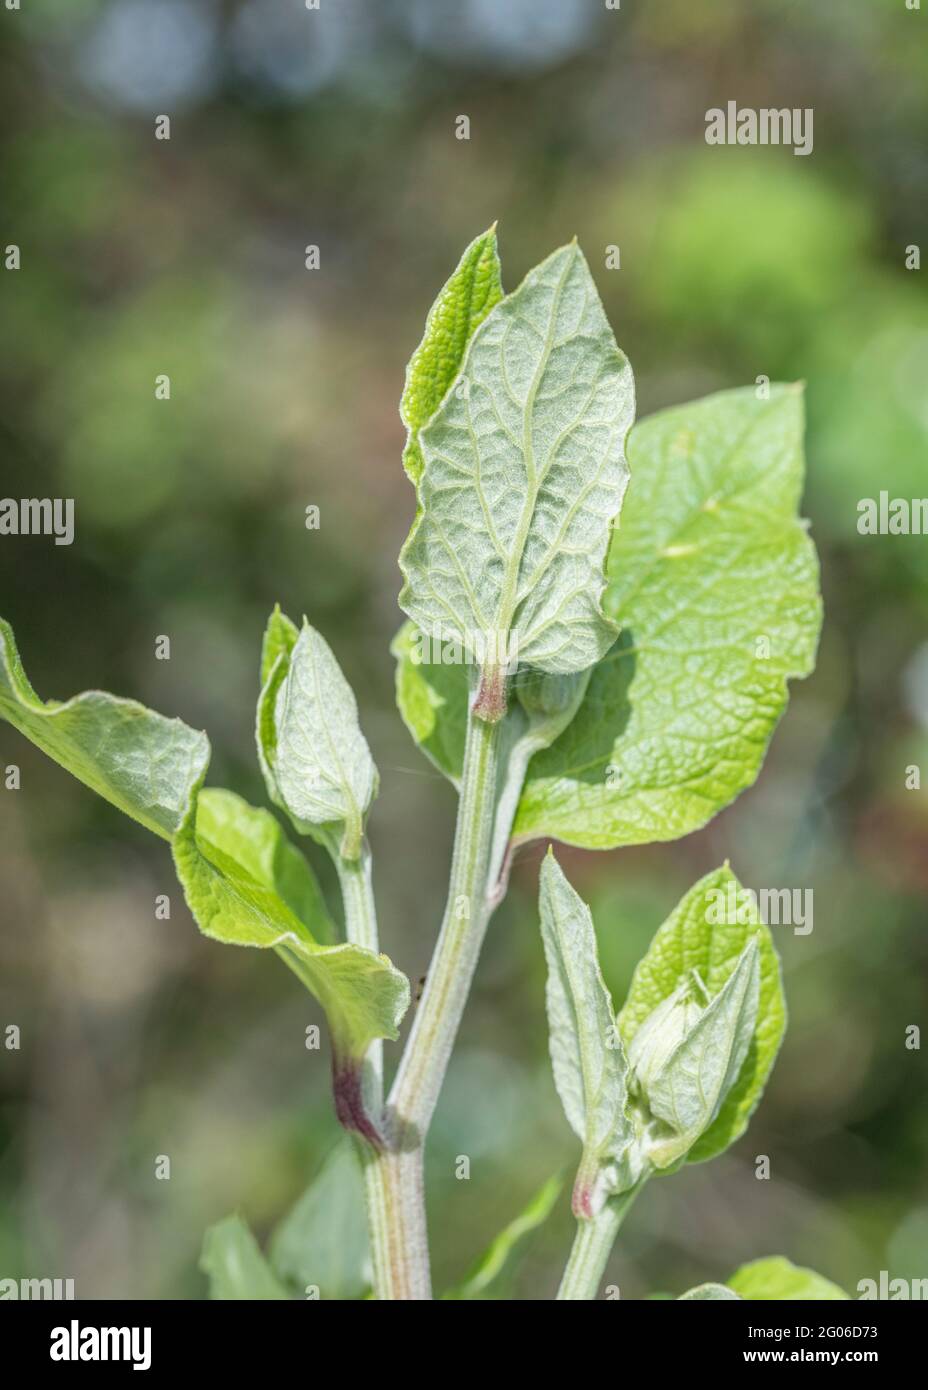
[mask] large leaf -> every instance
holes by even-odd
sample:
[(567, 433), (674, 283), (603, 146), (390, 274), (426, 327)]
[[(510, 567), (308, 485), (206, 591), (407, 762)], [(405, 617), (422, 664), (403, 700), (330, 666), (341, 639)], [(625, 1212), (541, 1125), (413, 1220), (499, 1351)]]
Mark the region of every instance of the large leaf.
[(267, 671), (258, 706), (257, 725), (258, 750), (271, 798), (287, 812), (298, 831), (318, 837), (346, 860), (357, 860), (361, 853), (365, 817), (379, 785), (377, 771), (360, 727), (355, 697), (326, 641), (306, 620), (296, 642), (290, 645), (292, 624), (275, 609), (266, 634), (262, 656), (262, 672)]
[(563, 1188), (564, 1176), (556, 1175), (545, 1182), (515, 1219), (504, 1227), (475, 1262), (461, 1283), (443, 1294), (444, 1299), (468, 1300), (481, 1298), (511, 1264), (517, 1247), (547, 1220)]
[(652, 416), (635, 427), (628, 442), (632, 481), (610, 553), (606, 611), (622, 625), (621, 638), (593, 674), (582, 709), (554, 745), (533, 759), (514, 827), (516, 841), (546, 836), (595, 849), (674, 839), (700, 827), (754, 781), (787, 698), (787, 678), (806, 675), (813, 666), (821, 618), (816, 554), (797, 512), (803, 477), (803, 408), (800, 388), (776, 386), (764, 402), (750, 389), (726, 392)]
[(424, 464), (419, 444), (419, 432), (435, 412), (458, 373), (466, 347), (475, 330), (502, 296), (495, 224), (467, 247), (456, 269), (443, 287), (428, 314), (423, 338), (408, 364), (400, 414), (408, 432), (403, 458), (404, 467), (414, 484), (418, 484)]
[(574, 243), (554, 253), (491, 311), (470, 340), (458, 380), (419, 437), (425, 464), (418, 488), (422, 510), (399, 558), (406, 582), (399, 603), (421, 631), (456, 640), (487, 672), (517, 661), (553, 673), (571, 673), (595, 664), (613, 642), (616, 628), (602, 614), (603, 567), (613, 519), (619, 511), (627, 478), (623, 444), (635, 410), (629, 363), (616, 345), (583, 256)]
[(207, 1275), (209, 1283), (209, 1297), (213, 1300), (285, 1300), (291, 1297), (284, 1286), (278, 1281), (263, 1255), (249, 1227), (238, 1215), (231, 1215), (208, 1229), (205, 1233), (200, 1260), (200, 1268)]
[[(770, 737), (786, 703), (788, 675), (805, 675), (812, 666), (821, 615), (814, 550), (796, 513), (802, 478), (801, 399), (793, 388), (774, 387), (771, 402), (757, 402), (752, 391), (731, 392), (639, 422), (629, 439), (632, 480), (609, 557), (610, 585), (605, 602), (626, 630), (594, 670), (582, 709), (548, 753), (533, 758), (516, 820), (515, 835), (522, 841), (545, 835), (597, 849), (674, 838), (701, 826), (757, 777)], [(460, 774), (467, 703), (467, 676), (462, 666), (416, 661), (417, 631), (407, 623), (394, 642), (398, 707), (413, 737), (445, 775), (456, 781)], [(777, 487), (753, 515), (715, 504), (714, 479), (742, 470), (747, 500), (753, 488), (749, 463), (767, 464), (778, 437), (782, 455), (770, 474)], [(694, 527), (707, 533), (700, 551), (659, 553), (667, 530), (661, 521), (689, 497), (695, 510)], [(688, 419), (703, 456), (696, 473), (690, 450), (673, 447), (672, 430), (685, 431)], [(745, 423), (742, 442), (731, 448), (718, 438), (720, 420)], [(714, 622), (717, 653), (704, 641), (707, 621)], [(756, 657), (760, 637), (770, 640), (770, 657)], [(755, 561), (745, 552), (744, 537), (757, 544)], [(706, 687), (713, 670), (720, 678)]]
[(197, 798), (196, 831), (198, 839), (219, 847), (259, 882), (274, 890), (292, 912), (310, 931), (315, 940), (323, 943), (335, 940), (337, 935), (314, 872), (303, 855), (286, 837), (278, 821), (265, 809), (252, 807), (235, 793), (224, 789), (203, 788)]
[(546, 991), (550, 1049), (555, 1083), (569, 1123), (584, 1145), (584, 1157), (574, 1200), (579, 1215), (592, 1216), (596, 1194), (588, 1190), (590, 1177), (607, 1157), (618, 1157), (631, 1136), (626, 1121), (626, 1059), (616, 1036), (614, 1009), (599, 966), (596, 939), (590, 911), (567, 880), (550, 850), (542, 865), (540, 877), (540, 917), (548, 974)]
[(729, 1287), (745, 1300), (788, 1301), (831, 1301), (848, 1300), (851, 1296), (838, 1286), (810, 1269), (797, 1266), (784, 1257), (774, 1256), (753, 1261), (739, 1268), (728, 1281)]
[[(625, 1004), (619, 1016), (619, 1030), (627, 1048), (648, 1016), (673, 993), (692, 970), (697, 971), (710, 999), (719, 995), (733, 973), (750, 940), (756, 939), (759, 950), (759, 990), (753, 1035), (738, 1074), (715, 1119), (686, 1155), (689, 1161), (705, 1160), (724, 1150), (742, 1134), (760, 1098), (784, 1033), (786, 1018), (779, 963), (769, 928), (761, 923), (754, 907), (741, 897), (741, 886), (727, 865), (705, 876), (687, 893), (655, 935), (648, 950), (636, 968)], [(733, 902), (741, 908), (736, 914), (723, 911), (719, 906)]]
[(173, 843), (174, 862), (190, 908), (203, 934), (229, 944), (276, 949), (324, 1007), (332, 1034), (335, 1091), (340, 1117), (349, 1127), (365, 1129), (360, 1094), (361, 1063), (372, 1040), (395, 1037), (409, 1000), (409, 983), (385, 956), (352, 944), (318, 945), (306, 924), (298, 918), (280, 895), (264, 861), (250, 850), (243, 864), (235, 855), (241, 851), (242, 827), (214, 818), (209, 828), (219, 839), (208, 840), (195, 828), (193, 806)]
[(126, 814), (168, 840), (176, 832), (186, 812), (194, 787), (201, 781), (210, 759), (208, 738), (176, 719), (167, 719), (136, 702), (93, 690), (63, 702), (40, 700), (25, 674), (10, 625), (0, 618), (0, 715), (73, 775)]
[(370, 1285), (369, 1252), (364, 1186), (360, 1163), (353, 1144), (343, 1139), (332, 1150), (314, 1179), (272, 1236), (269, 1252), (271, 1263), (277, 1274), (303, 1294), (311, 1287), (319, 1288), (321, 1298), (348, 1300), (361, 1298)]

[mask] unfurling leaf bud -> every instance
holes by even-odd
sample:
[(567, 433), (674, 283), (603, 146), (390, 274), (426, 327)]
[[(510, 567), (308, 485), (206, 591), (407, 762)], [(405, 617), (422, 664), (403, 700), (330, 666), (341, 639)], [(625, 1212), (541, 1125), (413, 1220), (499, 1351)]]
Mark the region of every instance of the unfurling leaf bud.
[(745, 946), (728, 980), (711, 1001), (695, 971), (648, 1017), (633, 1038), (628, 1051), (637, 1103), (646, 1114), (645, 1149), (647, 1160), (661, 1170), (681, 1160), (714, 1119), (741, 1070), (753, 1036), (758, 1012), (760, 977), (758, 942), (755, 937)]
[(633, 1081), (646, 1096), (649, 1083), (655, 1080), (675, 1049), (691, 1031), (709, 1002), (708, 993), (697, 971), (692, 968), (671, 995), (655, 1008), (637, 1031), (628, 1049), (628, 1056)]

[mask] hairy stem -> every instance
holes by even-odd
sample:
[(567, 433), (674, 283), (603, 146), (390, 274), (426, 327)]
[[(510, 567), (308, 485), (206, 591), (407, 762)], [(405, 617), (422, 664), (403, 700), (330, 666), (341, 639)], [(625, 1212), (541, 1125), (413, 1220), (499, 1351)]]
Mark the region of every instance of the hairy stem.
[(422, 1181), (424, 1144), (471, 985), (491, 909), (488, 878), (496, 794), (501, 723), (482, 720), (472, 713), (469, 719), (447, 905), (421, 1000), (386, 1108), (388, 1146), (398, 1159), (397, 1176), (403, 1190), (399, 1204), (411, 1244), (406, 1257), (421, 1261), (415, 1297), (430, 1297)]
[[(370, 1135), (353, 1130), (352, 1137), (362, 1165), (373, 1271), (374, 1294), (378, 1300), (404, 1300), (428, 1297), (428, 1263), (420, 1171), (408, 1168), (407, 1155), (388, 1150), (382, 1142), (372, 1142)], [(334, 853), (342, 893), (347, 941), (371, 950), (379, 950), (370, 848), (364, 839), (359, 859), (349, 861)], [(382, 1041), (373, 1041), (364, 1060), (361, 1081), (363, 1109), (373, 1131), (380, 1135), (383, 1128)]]
[(379, 1300), (426, 1300), (430, 1298), (429, 1267), (425, 1215), (421, 1148), (406, 1152), (376, 1147), (356, 1134), (354, 1140), (363, 1168), (366, 1207), (370, 1237), (375, 1297)]
[(609, 1199), (594, 1218), (578, 1220), (575, 1238), (557, 1295), (558, 1300), (594, 1300), (598, 1295), (602, 1276), (624, 1217), (637, 1194), (638, 1188), (634, 1188), (620, 1196)]
[[(345, 916), (346, 938), (350, 943), (379, 952), (377, 920), (372, 884), (372, 860), (369, 846), (365, 838), (361, 846), (361, 854), (357, 860), (345, 860), (334, 849), (332, 855), (338, 874)], [(382, 1088), (383, 1048), (379, 1039), (371, 1044), (365, 1059), (362, 1080), (362, 1093), (372, 1121), (379, 1126), (383, 1099)]]

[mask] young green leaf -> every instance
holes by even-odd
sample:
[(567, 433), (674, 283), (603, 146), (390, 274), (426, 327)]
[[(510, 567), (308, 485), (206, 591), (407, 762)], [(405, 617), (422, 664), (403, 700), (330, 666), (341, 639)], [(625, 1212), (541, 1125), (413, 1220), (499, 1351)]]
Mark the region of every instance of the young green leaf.
[(237, 1215), (231, 1215), (209, 1228), (205, 1233), (200, 1260), (200, 1269), (208, 1276), (210, 1300), (287, 1300), (290, 1295), (271, 1270), (247, 1224)]
[(393, 639), (390, 652), (396, 660), (395, 681), (397, 706), (406, 726), (416, 743), (435, 765), (455, 786), (459, 786), (463, 766), (468, 714), (468, 683), (466, 665), (425, 658), (440, 657), (442, 647), (426, 646), (413, 623), (406, 621)]
[(199, 840), (221, 847), (256, 880), (272, 888), (294, 914), (308, 928), (318, 943), (335, 941), (337, 934), (315, 875), (307, 860), (287, 838), (275, 817), (265, 809), (254, 808), (233, 792), (216, 788), (202, 788), (197, 799), (196, 834)]
[(723, 1285), (709, 1282), (695, 1287), (680, 1295), (678, 1301), (739, 1301), (739, 1295), (729, 1288)]
[(470, 1300), (482, 1297), (511, 1263), (517, 1246), (547, 1220), (564, 1186), (563, 1175), (556, 1175), (548, 1180), (532, 1197), (522, 1212), (499, 1233), (471, 1268), (462, 1283), (442, 1294), (444, 1300)]
[(279, 656), (289, 658), (299, 638), (299, 629), (283, 611), (277, 603), (268, 620), (262, 642), (260, 673), (260, 684), (264, 688)]
[(517, 841), (547, 836), (593, 849), (675, 839), (702, 826), (755, 780), (787, 698), (787, 681), (812, 670), (821, 620), (817, 558), (797, 509), (803, 481), (803, 408), (800, 388), (776, 385), (762, 402), (751, 388), (723, 393), (654, 415), (635, 426), (628, 445), (632, 482), (609, 555), (605, 609), (624, 629), (617, 644), (594, 671), (583, 707), (556, 743), (533, 759), (513, 830)]
[(651, 1012), (638, 1029), (628, 1050), (629, 1065), (640, 1088), (646, 1091), (650, 1084), (657, 1079), (674, 1051), (693, 1028), (709, 1002), (709, 997), (695, 969), (687, 972), (671, 994)]
[(317, 1287), (323, 1299), (353, 1300), (362, 1298), (370, 1284), (370, 1261), (363, 1177), (354, 1145), (343, 1139), (332, 1149), (318, 1173), (295, 1205), (273, 1233), (269, 1249), (270, 1261), (277, 1275), (304, 1296), (308, 1287)]
[(474, 332), (503, 294), (494, 224), (467, 247), (456, 269), (443, 287), (428, 314), (423, 338), (408, 364), (399, 413), (409, 433), (403, 455), (403, 464), (412, 482), (418, 486), (424, 464), (419, 444), (419, 433), (438, 408), (457, 375), (468, 343)]
[(754, 1035), (759, 1001), (759, 948), (755, 938), (747, 942), (729, 977), (669, 1053), (654, 1067), (648, 1053), (655, 1045), (646, 1046), (640, 1059), (637, 1055), (639, 1041), (648, 1028), (648, 1020), (640, 1027), (629, 1047), (629, 1063), (652, 1116), (665, 1124), (671, 1132), (653, 1136), (647, 1150), (650, 1161), (658, 1168), (665, 1168), (685, 1155), (713, 1122), (741, 1069)]
[(705, 876), (684, 897), (654, 937), (648, 951), (637, 966), (617, 1024), (627, 1049), (632, 1049), (637, 1032), (657, 1007), (670, 998), (692, 970), (697, 972), (709, 999), (715, 1000), (734, 973), (751, 939), (757, 941), (759, 979), (756, 1018), (745, 1057), (716, 1117), (686, 1155), (689, 1162), (711, 1158), (734, 1142), (743, 1132), (759, 1100), (782, 1039), (786, 1018), (779, 963), (768, 926), (760, 922), (756, 909), (727, 865)]
[(810, 1301), (831, 1301), (848, 1300), (851, 1296), (838, 1286), (810, 1269), (794, 1265), (785, 1257), (775, 1256), (753, 1261), (739, 1268), (728, 1281), (729, 1287), (745, 1300), (787, 1301), (791, 1300)]
[(600, 970), (595, 933), (589, 909), (567, 880), (550, 850), (541, 867), (539, 901), (543, 942), (548, 970), (546, 991), (550, 1048), (555, 1084), (569, 1123), (583, 1143), (584, 1155), (574, 1194), (574, 1208), (577, 1216), (592, 1217), (605, 1196), (599, 1171), (605, 1159), (619, 1157), (631, 1136), (626, 1114), (627, 1088), (626, 1083), (627, 1063), (616, 1033), (614, 1010)]
[(628, 474), (623, 445), (635, 411), (632, 375), (626, 358), (617, 348), (585, 260), (575, 243), (554, 253), (527, 276), (519, 288), (496, 305), (471, 338), (457, 384), (419, 435), (425, 465), (418, 487), (422, 510), (399, 558), (406, 582), (399, 602), (420, 630), (456, 641), (481, 665), (487, 717), (498, 717), (504, 706), (494, 701), (504, 671), (522, 663), (553, 673), (569, 673), (591, 667), (613, 643), (616, 628), (602, 613), (603, 569), (612, 523), (620, 508)]
[(0, 618), (0, 715), (73, 775), (133, 819), (164, 838), (170, 839), (184, 818), (194, 787), (201, 781), (210, 759), (208, 738), (176, 719), (167, 719), (136, 702), (95, 690), (80, 694), (63, 703), (54, 701), (43, 702), (35, 693), (25, 673), (10, 625)]
[(334, 1090), (339, 1119), (346, 1128), (357, 1130), (377, 1144), (379, 1136), (366, 1115), (361, 1090), (364, 1057), (371, 1043), (378, 1038), (395, 1038), (410, 998), (408, 981), (385, 956), (351, 943), (321, 946), (278, 893), (271, 875), (249, 846), (246, 865), (235, 858), (242, 841), (241, 831), (215, 819), (209, 829), (220, 837), (209, 841), (195, 831), (193, 806), (173, 842), (174, 863), (191, 911), (202, 933), (225, 943), (275, 949), (325, 1009), (332, 1036)]
[[(277, 645), (277, 655), (268, 672), (259, 700), (257, 722), (258, 750), (271, 798), (286, 811), (297, 830), (321, 840), (345, 860), (357, 860), (361, 853), (365, 818), (377, 791), (378, 775), (368, 746), (360, 730), (355, 697), (326, 641), (306, 622), (291, 649), (285, 640)], [(273, 638), (265, 637), (265, 656), (273, 650)], [(275, 613), (270, 621), (280, 631), (282, 615)]]

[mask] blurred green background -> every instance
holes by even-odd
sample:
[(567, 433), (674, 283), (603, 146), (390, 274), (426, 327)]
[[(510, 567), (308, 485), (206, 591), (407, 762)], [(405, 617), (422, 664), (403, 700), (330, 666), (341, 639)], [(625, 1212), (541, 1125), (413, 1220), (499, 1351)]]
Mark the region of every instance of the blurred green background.
[[(926, 1023), (928, 790), (906, 790), (906, 767), (928, 757), (928, 539), (856, 534), (858, 499), (926, 493), (928, 314), (923, 272), (905, 270), (905, 247), (926, 242), (927, 16), (896, 0), (625, 0), (616, 12), (596, 0), (324, 0), (318, 13), (293, 0), (34, 0), (2, 16), (2, 242), (21, 246), (22, 270), (2, 270), (2, 495), (75, 497), (78, 537), (70, 549), (33, 536), (0, 542), (0, 611), (15, 624), (26, 668), (44, 698), (101, 685), (207, 729), (215, 746), (211, 781), (265, 802), (251, 742), (261, 628), (276, 599), (327, 634), (355, 687), (383, 783), (371, 824), (384, 948), (414, 981), (424, 973), (441, 912), (454, 794), (411, 745), (394, 707), (388, 643), (398, 623), (396, 555), (413, 513), (396, 402), (429, 305), (467, 241), (498, 217), (505, 287), (576, 232), (637, 378), (641, 413), (763, 376), (808, 381), (808, 513), (823, 558), (826, 620), (817, 675), (798, 688), (758, 784), (703, 832), (671, 846), (563, 859), (595, 911), (608, 980), (618, 1001), (649, 936), (695, 878), (728, 856), (747, 885), (814, 888), (814, 933), (778, 932), (792, 1023), (772, 1083), (745, 1139), (719, 1161), (652, 1184), (628, 1221), (608, 1275), (629, 1298), (727, 1276), (740, 1261), (779, 1251), (854, 1290), (862, 1277), (928, 1277), (928, 1120), (923, 1053), (905, 1049), (905, 1026)], [(81, 1297), (203, 1297), (197, 1258), (204, 1227), (236, 1207), (265, 1235), (336, 1142), (325, 1055), (303, 1047), (317, 1007), (273, 959), (207, 943), (184, 909), (166, 850), (2, 725), (0, 763), (21, 765), (22, 790), (0, 792), (0, 1024), (22, 1028), (22, 1050), (0, 1049), (0, 1276), (74, 1276)], [(547, 1068), (534, 846), (518, 860), (511, 897), (494, 921), (429, 1148), (429, 1202), (437, 1285), (450, 1283), (548, 1175), (577, 1159)], [(742, 105), (813, 107), (815, 151), (706, 146), (704, 112), (732, 98)], [(565, 1195), (508, 1286), (514, 1298), (552, 1297), (573, 1228)], [(172, 921), (155, 921), (154, 897), (171, 894)], [(157, 374), (171, 375), (171, 403), (155, 401)], [(771, 1156), (771, 1181), (754, 1179), (755, 1155)], [(157, 635), (171, 635), (172, 660), (154, 660)], [(156, 115), (171, 115), (171, 140), (154, 139)], [(306, 245), (320, 246), (321, 269), (304, 269)], [(305, 530), (306, 505), (321, 507), (321, 529)], [(471, 140), (454, 139), (457, 115), (470, 116)], [(606, 246), (620, 246), (621, 270), (605, 269)], [(172, 1158), (170, 1182), (154, 1178), (160, 1154)], [(469, 1181), (453, 1176), (458, 1154), (471, 1157)]]

